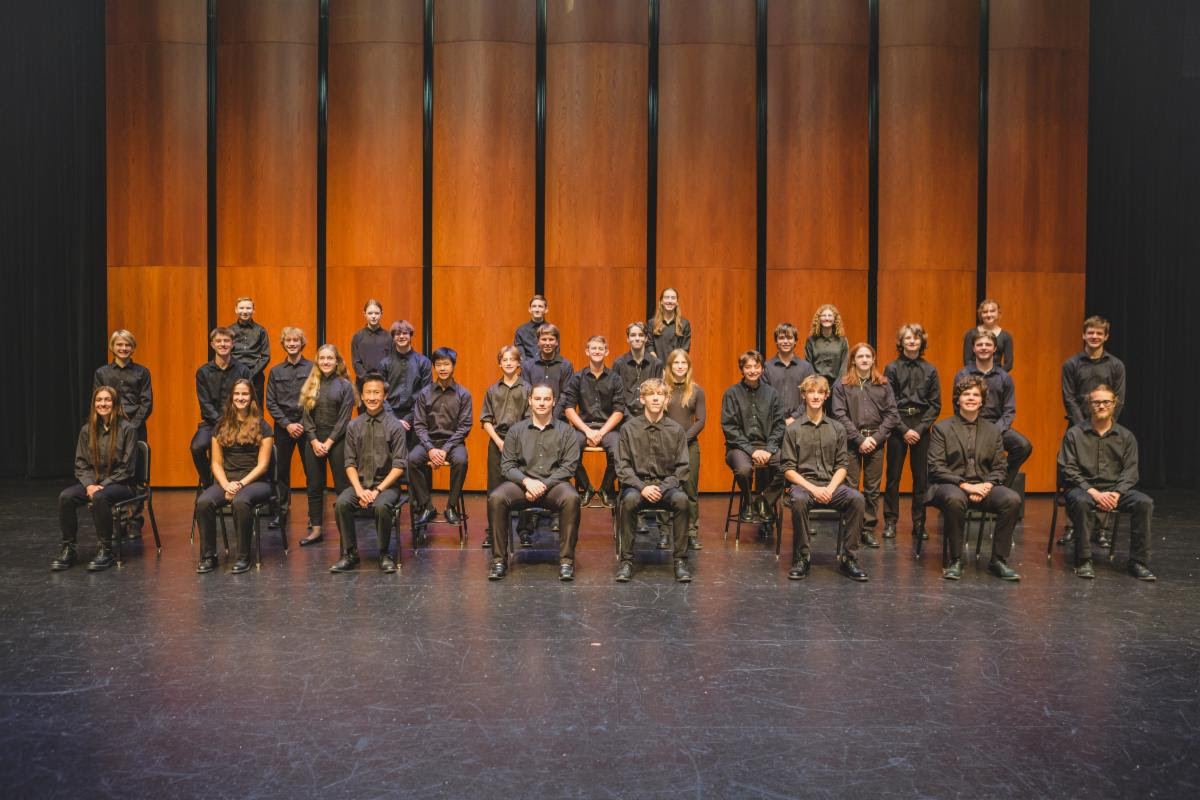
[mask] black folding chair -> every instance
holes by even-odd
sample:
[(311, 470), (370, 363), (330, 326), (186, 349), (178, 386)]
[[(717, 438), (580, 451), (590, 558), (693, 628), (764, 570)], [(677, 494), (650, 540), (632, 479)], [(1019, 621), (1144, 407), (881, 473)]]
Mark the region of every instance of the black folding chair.
[(151, 465), (150, 449), (146, 441), (136, 442), (135, 477), (134, 495), (130, 498), (112, 505), (113, 531), (113, 544), (117, 565), (123, 565), (121, 544), (127, 527), (137, 512), (139, 504), (144, 503), (148, 514), (156, 546), (157, 554), (161, 555), (161, 541), (152, 504), (152, 490), (150, 485)]

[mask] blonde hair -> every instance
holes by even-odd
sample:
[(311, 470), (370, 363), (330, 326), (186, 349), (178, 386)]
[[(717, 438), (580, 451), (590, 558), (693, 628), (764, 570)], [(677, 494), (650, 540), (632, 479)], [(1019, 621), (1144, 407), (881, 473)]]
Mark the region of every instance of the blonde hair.
[(823, 304), (814, 312), (811, 322), (810, 335), (815, 336), (821, 335), (821, 330), (820, 315), (827, 310), (832, 311), (834, 315), (833, 332), (835, 337), (845, 337), (842, 319), (839, 311), (836, 306), (829, 304)]
[[(694, 394), (695, 386), (693, 379), (693, 364), (689, 352), (681, 348), (677, 348), (668, 355), (665, 363), (664, 380), (670, 390), (682, 385), (683, 389), (680, 399), (681, 406), (687, 408), (690, 404)], [(678, 357), (683, 357), (688, 366), (688, 370), (681, 380), (676, 379), (671, 369), (671, 365), (675, 362)]]
[[(300, 392), (300, 405), (306, 410), (311, 411), (315, 405), (319, 394), (322, 374), (319, 366), (314, 359), (314, 365)], [(348, 379), (348, 371), (343, 358), (334, 344), (326, 343), (317, 349), (316, 355), (318, 360), (323, 351), (329, 350), (336, 356), (336, 363), (333, 372), (333, 376)], [(357, 404), (359, 400), (355, 389), (355, 403)]]
[(132, 349), (136, 350), (137, 344), (135, 337), (129, 330), (123, 329), (117, 329), (112, 332), (109, 339), (109, 350), (112, 351), (115, 343), (118, 339), (124, 339), (128, 341)]
[(280, 336), (280, 344), (283, 345), (285, 340), (290, 336), (295, 336), (300, 339), (302, 349), (307, 343), (306, 335), (303, 330), (298, 327), (287, 326), (282, 328)]

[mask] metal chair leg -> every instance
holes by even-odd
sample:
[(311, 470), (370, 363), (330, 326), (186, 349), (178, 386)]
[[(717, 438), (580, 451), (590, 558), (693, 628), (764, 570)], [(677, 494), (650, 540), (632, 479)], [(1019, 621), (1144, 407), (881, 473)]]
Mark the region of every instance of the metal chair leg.
[(145, 505), (148, 513), (155, 542), (157, 553), (161, 555), (162, 548), (160, 536), (152, 503), (152, 497), (148, 492)]

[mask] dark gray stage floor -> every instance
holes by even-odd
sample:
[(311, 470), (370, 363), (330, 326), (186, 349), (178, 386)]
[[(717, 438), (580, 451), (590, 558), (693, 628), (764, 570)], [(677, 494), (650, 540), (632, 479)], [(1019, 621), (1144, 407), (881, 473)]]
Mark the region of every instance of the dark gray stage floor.
[[(1200, 797), (1200, 602), (1197, 554), (1200, 494), (1158, 494), (1153, 564), (1159, 583), (1139, 584), (1115, 564), (1102, 563), (1093, 583), (1074, 578), (1060, 550), (1048, 567), (1044, 555), (1050, 500), (1032, 499), (1012, 558), (1024, 580), (1008, 585), (973, 567), (958, 585), (940, 581), (939, 540), (916, 562), (905, 523), (898, 543), (862, 555), (871, 582), (857, 585), (834, 573), (831, 537), (818, 536), (813, 576), (793, 583), (767, 542), (721, 542), (722, 498), (703, 500), (705, 548), (694, 556), (696, 582), (677, 586), (660, 554), (648, 550), (631, 585), (615, 585), (608, 513), (586, 510), (575, 584), (556, 581), (553, 552), (528, 553), (501, 584), (486, 582), (481, 497), (471, 497), (472, 542), (461, 550), (450, 528), (436, 527), (432, 546), (413, 555), (406, 533), (403, 573), (384, 577), (369, 557), (357, 575), (329, 575), (338, 547), (335, 536), (314, 550), (295, 547), (284, 556), (275, 538), (266, 539), (263, 570), (195, 576), (187, 536), (192, 494), (163, 491), (155, 496), (165, 549), (135, 546), (122, 570), (48, 572), (58, 539), (54, 483), (0, 484), (0, 620), (0, 784), (4, 797), (737, 797)], [(90, 520), (83, 525), (81, 556), (92, 556)]]

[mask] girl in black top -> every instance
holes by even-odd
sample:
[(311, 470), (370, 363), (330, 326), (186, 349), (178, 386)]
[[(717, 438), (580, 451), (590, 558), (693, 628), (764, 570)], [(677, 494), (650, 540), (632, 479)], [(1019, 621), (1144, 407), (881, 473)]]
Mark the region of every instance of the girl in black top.
[(805, 357), (812, 365), (815, 372), (825, 377), (831, 387), (840, 380), (847, 367), (849, 350), (840, 313), (833, 304), (824, 304), (817, 309), (812, 318), (810, 333), (805, 345)]
[(345, 362), (335, 346), (326, 343), (318, 349), (315, 366), (301, 390), (300, 400), (306, 445), (302, 451), (307, 484), (309, 535), (299, 543), (303, 546), (322, 541), (323, 500), (326, 487), (326, 463), (332, 472), (335, 492), (339, 494), (349, 486), (344, 464), (344, 437), (357, 396), (354, 386), (348, 381)]
[(658, 307), (650, 322), (651, 332), (650, 350), (659, 358), (663, 359), (675, 349), (681, 349), (690, 352), (692, 333), (690, 324), (680, 313), (678, 294), (675, 289), (669, 287), (664, 289), (660, 295)]
[(94, 390), (88, 421), (80, 430), (75, 456), (75, 474), (78, 482), (61, 492), (58, 503), (62, 537), (62, 552), (52, 563), (51, 569), (56, 571), (70, 568), (76, 562), (77, 509), (91, 502), (91, 512), (99, 540), (99, 550), (88, 566), (88, 571), (101, 571), (116, 563), (111, 547), (113, 531), (112, 504), (132, 498), (135, 475), (136, 430), (124, 420), (118, 390), (103, 384)]
[(972, 366), (975, 362), (975, 356), (973, 351), (974, 335), (977, 329), (982, 329), (992, 333), (996, 340), (996, 349), (994, 357), (994, 364), (1007, 372), (1012, 373), (1014, 357), (1013, 340), (1010, 333), (999, 326), (1000, 308), (996, 300), (988, 298), (982, 301), (977, 308), (977, 327), (968, 329), (964, 335), (963, 366)]
[(689, 476), (684, 488), (688, 498), (690, 517), (688, 532), (688, 549), (699, 550), (702, 546), (698, 538), (698, 485), (700, 469), (700, 450), (697, 437), (706, 425), (706, 405), (704, 390), (693, 381), (692, 361), (688, 352), (682, 349), (676, 349), (667, 356), (664, 379), (670, 393), (669, 403), (665, 414), (684, 428), (687, 438), (689, 462)]
[(270, 483), (268, 474), (273, 442), (272, 428), (263, 420), (249, 380), (242, 378), (234, 382), (220, 419), (214, 428), (211, 444), (211, 465), (214, 481), (199, 497), (196, 504), (195, 518), (201, 533), (201, 556), (196, 568), (197, 573), (207, 573), (216, 568), (216, 514), (218, 509), (228, 504), (232, 505), (237, 544), (237, 559), (231, 571), (235, 573), (246, 572), (250, 566), (250, 545), (254, 507), (270, 500), (274, 490)]

